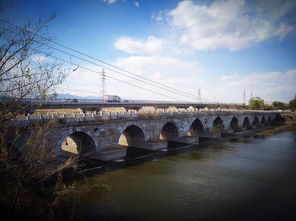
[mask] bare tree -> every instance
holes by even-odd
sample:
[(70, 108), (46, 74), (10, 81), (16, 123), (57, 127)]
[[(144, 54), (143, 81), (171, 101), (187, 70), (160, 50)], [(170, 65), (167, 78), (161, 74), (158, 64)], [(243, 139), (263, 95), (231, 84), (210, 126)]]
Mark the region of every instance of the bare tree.
[[(0, 180), (0, 210), (3, 203), (10, 210), (12, 215), (17, 209), (23, 209), (28, 207), (30, 202), (33, 207), (39, 205), (44, 211), (48, 209), (53, 202), (57, 203), (56, 192), (62, 189), (70, 193), (63, 183), (62, 174), (65, 168), (73, 168), (77, 166), (77, 160), (70, 157), (62, 164), (55, 164), (56, 159), (54, 153), (56, 147), (49, 143), (44, 138), (49, 136), (51, 123), (34, 128), (12, 127), (7, 126), (12, 119), (18, 115), (23, 114), (33, 101), (41, 103), (50, 97), (54, 95), (56, 87), (65, 79), (67, 70), (69, 70), (64, 68), (62, 63), (52, 59), (48, 46), (51, 44), (51, 40), (48, 36), (47, 26), (54, 17), (47, 19), (40, 20), (35, 24), (28, 21), (21, 27), (16, 26), (7, 21), (0, 19), (0, 115)], [(49, 198), (36, 196), (36, 191), (41, 191), (43, 184), (55, 178), (52, 177), (57, 177), (53, 183), (55, 188), (48, 189)], [(24, 150), (21, 152), (17, 151), (17, 147), (20, 142)], [(35, 135), (29, 135), (33, 130)], [(40, 201), (35, 204), (36, 199)]]
[(28, 21), (21, 27), (16, 26), (7, 21), (0, 19), (1, 26), (0, 31), (0, 86), (1, 84), (0, 95), (1, 102), (0, 105), (0, 116), (1, 122), (8, 118), (13, 117), (25, 111), (27, 107), (25, 104), (25, 98), (32, 100), (33, 99), (38, 102), (43, 101), (54, 93), (56, 86), (62, 82), (66, 75), (66, 69), (63, 69), (63, 64), (51, 58), (47, 47), (50, 43), (51, 39), (47, 36), (47, 24), (55, 17), (53, 16), (48, 19), (39, 20), (36, 25)]

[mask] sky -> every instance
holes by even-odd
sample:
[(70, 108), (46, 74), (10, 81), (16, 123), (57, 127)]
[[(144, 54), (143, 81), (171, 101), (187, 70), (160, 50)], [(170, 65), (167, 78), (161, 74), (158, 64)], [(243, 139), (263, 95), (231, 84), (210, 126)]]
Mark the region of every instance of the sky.
[[(231, 102), (242, 103), (244, 88), (246, 95), (246, 102), (253, 96), (258, 96), (267, 102), (278, 101), (288, 102), (296, 95), (296, 0), (191, 0), (184, 1), (176, 0), (35, 0), (4, 0), (5, 6), (0, 15), (11, 22), (21, 25), (28, 19), (33, 22), (56, 13), (56, 17), (49, 25), (48, 32), (57, 42), (138, 75), (196, 96), (200, 90), (203, 101)], [(106, 94), (115, 94), (127, 99), (172, 100), (190, 101), (194, 99), (150, 86), (105, 68), (106, 76)], [(59, 87), (58, 92), (67, 93), (83, 96), (99, 96), (102, 89), (102, 82), (99, 74), (103, 68), (79, 59), (54, 52), (56, 56), (70, 61), (80, 66), (72, 65), (65, 82)], [(41, 54), (36, 56), (43, 59)], [(93, 70), (88, 71), (81, 67)]]

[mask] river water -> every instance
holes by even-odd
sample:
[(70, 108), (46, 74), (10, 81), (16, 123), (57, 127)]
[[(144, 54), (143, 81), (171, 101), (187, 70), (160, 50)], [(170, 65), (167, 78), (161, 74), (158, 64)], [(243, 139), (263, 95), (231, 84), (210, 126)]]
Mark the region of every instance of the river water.
[(184, 147), (167, 156), (99, 174), (89, 178), (89, 184), (102, 184), (106, 187), (97, 193), (91, 193), (84, 199), (82, 208), (77, 219), (86, 220), (296, 220), (296, 132), (283, 132), (263, 139), (249, 138), (241, 138), (237, 140), (220, 142), (214, 141), (202, 143), (198, 145)]

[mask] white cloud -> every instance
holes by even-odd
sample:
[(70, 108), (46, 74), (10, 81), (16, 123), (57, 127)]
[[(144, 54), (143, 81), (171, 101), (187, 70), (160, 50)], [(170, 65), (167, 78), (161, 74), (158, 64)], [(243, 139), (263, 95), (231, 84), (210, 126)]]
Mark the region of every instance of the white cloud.
[[(283, 101), (288, 101), (293, 98), (296, 93), (296, 68), (282, 72), (252, 73), (246, 75), (234, 74), (225, 75), (217, 79), (209, 78), (205, 72), (196, 61), (187, 61), (172, 57), (154, 56), (132, 56), (124, 58), (120, 58), (111, 63), (131, 72), (139, 75), (154, 81), (191, 94), (197, 95), (198, 88), (200, 88), (202, 97), (213, 101), (222, 102), (230, 102), (243, 103), (243, 89), (246, 89), (247, 101), (250, 97), (251, 91), (254, 96), (259, 96), (268, 102), (276, 100)], [(133, 99), (164, 100), (192, 100), (190, 98), (164, 91), (135, 80), (107, 70), (105, 75), (113, 77), (107, 77), (106, 83), (107, 87), (107, 93), (112, 94), (116, 94), (124, 98)], [(76, 71), (71, 73), (62, 86), (63, 88), (62, 92), (85, 96), (99, 96), (101, 89), (101, 82), (99, 73), (95, 73), (85, 70), (80, 67)], [(111, 78), (114, 78), (150, 90), (156, 91), (169, 97), (158, 95), (127, 84)], [(101, 68), (89, 65), (81, 65), (100, 73)], [(127, 75), (131, 75), (129, 73), (121, 72)]]
[(61, 93), (69, 93), (74, 95), (85, 96), (99, 96), (100, 94), (101, 87), (100, 82), (101, 82), (99, 74), (102, 71), (100, 68), (93, 65), (89, 65), (83, 64), (85, 65), (80, 65), (86, 68), (94, 71), (99, 72), (97, 73), (84, 69), (81, 67), (73, 67), (69, 69), (75, 70), (68, 73), (68, 75), (66, 79), (63, 83), (59, 88), (58, 92)]
[(151, 17), (151, 19), (158, 21), (158, 22), (164, 20), (164, 18), (163, 11), (160, 11), (156, 13), (152, 12)]
[(163, 39), (157, 38), (153, 36), (149, 36), (146, 40), (140, 39), (134, 39), (130, 37), (126, 36), (127, 37), (121, 37), (117, 39), (114, 45), (117, 49), (124, 51), (131, 54), (162, 54), (164, 51), (166, 45), (166, 41)]
[(294, 30), (296, 26), (286, 23), (283, 18), (296, 6), (296, 1), (283, 0), (285, 1), (273, 0), (268, 2), (261, 0), (256, 1), (249, 5), (243, 0), (217, 0), (208, 5), (201, 5), (189, 0), (180, 2), (176, 8), (170, 11), (160, 11), (156, 13), (152, 13), (151, 18), (158, 22), (169, 21), (169, 26), (166, 26), (167, 23), (163, 23), (162, 30), (162, 37), (149, 36), (145, 39), (138, 39), (128, 36), (123, 36), (117, 39), (114, 46), (118, 49), (133, 55), (175, 55), (179, 56), (191, 54), (196, 50), (213, 50), (220, 49), (239, 50), (274, 37), (281, 40)]
[(250, 97), (250, 93), (252, 92), (253, 96), (257, 96), (262, 98), (268, 102), (277, 100), (280, 101), (287, 101), (292, 98), (296, 93), (296, 69), (293, 69), (283, 72), (252, 73), (244, 76), (238, 74), (228, 75), (221, 77), (217, 83), (218, 87), (219, 94), (227, 100), (240, 101), (242, 102), (243, 94), (243, 89), (245, 88), (247, 92), (247, 101)]
[[(246, 75), (234, 74), (225, 75), (217, 79), (209, 78), (197, 62), (190, 62), (170, 57), (152, 56), (130, 56), (132, 57), (118, 59), (115, 63), (117, 65), (146, 77), (152, 80), (189, 93), (197, 96), (197, 89), (200, 88), (204, 103), (208, 100), (219, 102), (228, 102), (243, 103), (243, 89), (246, 88), (246, 101), (248, 101), (251, 91), (254, 96), (258, 96), (262, 98), (267, 102), (276, 101), (288, 101), (293, 98), (296, 93), (296, 69), (294, 69), (282, 72), (251, 73)], [(126, 97), (135, 97), (145, 99), (155, 99), (172, 100), (172, 99), (152, 94), (133, 87), (125, 86), (119, 83), (116, 87), (110, 87), (116, 89), (114, 93), (122, 94)], [(192, 100), (190, 98), (161, 91), (163, 93), (181, 100)], [(154, 88), (127, 78), (124, 79), (139, 86), (143, 86), (155, 90)]]
[[(196, 85), (200, 84), (201, 86), (202, 82), (199, 76), (201, 70), (197, 62), (191, 62), (171, 57), (155, 56), (129, 56), (131, 57), (117, 59), (114, 63), (116, 65), (129, 70), (132, 72), (156, 82), (169, 86), (173, 88), (183, 90), (189, 93), (195, 93), (196, 89)], [(128, 78), (124, 78), (118, 75), (118, 77), (138, 86), (146, 88), (150, 90), (157, 91), (169, 97), (167, 97), (155, 94), (135, 87), (123, 85), (125, 84), (119, 82), (118, 86), (112, 86), (114, 93), (121, 94), (125, 97), (154, 100), (190, 100), (190, 98), (183, 97), (179, 95), (171, 93), (168, 91), (164, 91), (140, 82)]]
[(155, 75), (168, 76), (175, 76), (184, 77), (184, 75), (189, 76), (200, 73), (201, 71), (199, 64), (196, 62), (185, 61), (177, 58), (172, 57), (154, 56), (132, 56), (125, 58), (120, 58), (115, 61), (116, 65), (121, 67), (124, 69), (128, 69), (140, 74), (144, 75), (148, 77)]
[(107, 4), (112, 4), (117, 2), (119, 0), (105, 0), (103, 1), (109, 3)]
[[(184, 90), (190, 93), (195, 93), (197, 85), (201, 85), (202, 83), (198, 76), (201, 71), (197, 62), (190, 62), (171, 57), (151, 56), (132, 56), (125, 58), (120, 58), (113, 62), (112, 63), (129, 71), (157, 82), (170, 86), (170, 87)], [(107, 93), (112, 94), (117, 94), (123, 98), (138, 99), (161, 100), (173, 100), (180, 99), (191, 100), (188, 98), (179, 96), (156, 88), (152, 86), (113, 72), (105, 69), (107, 77), (106, 81), (107, 89)], [(94, 95), (98, 96), (101, 90), (101, 82), (99, 74), (85, 70), (80, 67), (75, 72), (71, 72), (66, 80), (61, 87), (64, 90), (59, 90), (63, 93), (69, 93), (84, 96)], [(154, 93), (137, 88), (138, 87), (142, 87), (150, 90), (157, 91), (167, 96), (158, 95)], [(91, 69), (100, 72), (101, 68), (89, 65), (81, 65)], [(130, 83), (128, 84), (117, 81), (114, 78)], [(129, 73), (121, 72), (127, 75), (131, 75)], [(136, 87), (129, 85), (130, 84), (137, 85)], [(184, 76), (188, 76), (185, 79)]]
[(120, 50), (133, 55), (151, 55), (174, 56), (191, 55), (194, 51), (192, 48), (176, 43), (176, 40), (168, 37), (167, 39), (159, 38), (152, 36), (147, 37), (147, 39), (135, 39), (128, 36), (124, 36), (117, 39), (114, 44), (114, 47)]
[(139, 2), (135, 1), (134, 0), (134, 4), (138, 9), (140, 6)]
[[(207, 72), (201, 68), (198, 62), (185, 60), (171, 56), (189, 55), (194, 50), (211, 50), (220, 49), (239, 50), (271, 38), (283, 39), (296, 28), (285, 22), (283, 18), (296, 6), (296, 2), (275, 0), (269, 1), (253, 1), (253, 5), (248, 5), (249, 2), (241, 0), (217, 0), (208, 5), (200, 5), (192, 1), (181, 1), (176, 8), (169, 12), (152, 13), (152, 19), (158, 21), (167, 20), (168, 14), (171, 18), (168, 34), (164, 33), (162, 38), (150, 36), (146, 39), (137, 39), (130, 37), (119, 37), (113, 45), (118, 49), (133, 55), (125, 58), (120, 58), (113, 62), (115, 65), (146, 77), (152, 80), (189, 93), (196, 95), (199, 87), (202, 93), (202, 98), (207, 98), (213, 101), (242, 103), (243, 99), (243, 91), (245, 87), (248, 99), (251, 92), (269, 102), (274, 100), (287, 101), (293, 97), (296, 92), (296, 69), (279, 72), (251, 73), (246, 75), (230, 74), (218, 78), (207, 76)], [(110, 80), (109, 84), (110, 92), (128, 98), (172, 100), (167, 98), (156, 95)], [(130, 79), (115, 74), (115, 77), (139, 86), (155, 90), (154, 88)], [(190, 99), (161, 91), (169, 96), (185, 100)]]
[(47, 60), (48, 58), (46, 56), (40, 55), (35, 55), (33, 56), (32, 57), (32, 61), (38, 62), (42, 62)]
[(176, 8), (169, 12), (171, 19), (170, 26), (179, 31), (181, 43), (192, 47), (198, 50), (213, 50), (222, 48), (232, 50), (237, 50), (248, 47), (252, 44), (260, 42), (273, 37), (277, 37), (281, 39), (287, 36), (290, 32), (294, 30), (295, 26), (285, 23), (282, 18), (295, 8), (296, 1), (281, 1), (277, 0), (269, 1), (259, 1), (252, 5), (246, 5), (247, 1), (241, 0), (217, 0), (209, 5), (202, 5), (196, 4), (191, 1), (181, 1)]

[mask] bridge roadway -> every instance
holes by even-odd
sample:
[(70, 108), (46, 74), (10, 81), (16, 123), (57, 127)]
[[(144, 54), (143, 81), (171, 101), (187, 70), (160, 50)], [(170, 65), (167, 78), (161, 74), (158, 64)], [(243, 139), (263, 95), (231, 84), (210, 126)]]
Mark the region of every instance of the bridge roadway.
[(196, 103), (184, 102), (180, 103), (176, 102), (169, 103), (169, 102), (164, 103), (152, 102), (151, 103), (145, 102), (112, 102), (108, 103), (98, 102), (86, 102), (88, 101), (80, 102), (69, 102), (56, 101), (52, 102), (46, 102), (41, 105), (32, 103), (28, 106), (32, 113), (37, 109), (75, 109), (79, 108), (85, 111), (99, 111), (103, 108), (109, 108), (122, 107), (128, 110), (138, 110), (144, 107), (153, 107), (159, 109), (166, 109), (170, 107), (183, 108), (187, 108), (191, 107), (199, 109), (207, 107), (210, 108), (233, 108), (240, 109), (246, 106), (242, 104), (235, 104), (213, 103)]
[[(162, 111), (146, 112), (141, 111), (110, 113), (102, 112), (98, 113), (71, 115), (63, 115), (27, 116), (10, 122), (13, 127), (20, 128), (24, 128), (24, 137), (34, 137), (34, 139), (42, 134), (43, 142), (55, 148), (57, 154), (62, 155), (64, 151), (60, 150), (68, 150), (71, 142), (75, 144), (74, 148), (77, 154), (105, 161), (123, 158), (125, 157), (129, 146), (155, 151), (168, 148), (168, 142), (176, 142), (190, 144), (199, 142), (199, 138), (217, 138), (224, 134), (228, 134), (263, 126), (270, 124), (276, 117), (279, 112), (265, 111), (211, 111), (189, 110), (170, 111), (166, 110)], [(44, 134), (33, 128), (40, 128), (43, 124), (46, 129)], [(32, 131), (28, 134), (28, 128)]]

